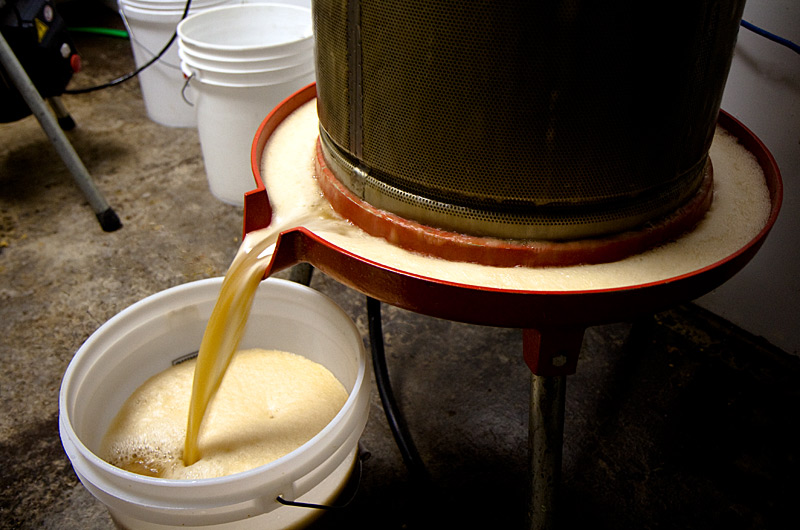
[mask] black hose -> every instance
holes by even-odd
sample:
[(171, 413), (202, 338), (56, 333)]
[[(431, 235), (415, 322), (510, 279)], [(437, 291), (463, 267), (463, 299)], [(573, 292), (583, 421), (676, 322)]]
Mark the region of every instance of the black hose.
[(368, 324), (374, 373), (379, 394), (388, 423), (404, 462), (407, 467), (412, 478), (427, 484), (429, 480), (428, 473), (413, 441), (407, 425), (398, 407), (391, 387), (385, 355), (381, 319), (380, 301), (367, 296), (367, 304)]

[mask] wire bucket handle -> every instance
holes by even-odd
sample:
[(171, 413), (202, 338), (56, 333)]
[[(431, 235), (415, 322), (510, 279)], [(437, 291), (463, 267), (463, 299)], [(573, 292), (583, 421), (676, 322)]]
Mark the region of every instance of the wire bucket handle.
[(347, 497), (343, 502), (333, 505), (327, 505), (294, 501), (290, 501), (279, 495), (275, 500), (283, 505), (304, 508), (324, 510), (337, 510), (346, 508), (353, 502), (360, 488), (363, 468), (363, 463), (370, 458), (371, 454), (363, 449), (359, 443), (358, 454), (356, 460), (356, 469), (353, 475), (347, 483), (339, 497)]

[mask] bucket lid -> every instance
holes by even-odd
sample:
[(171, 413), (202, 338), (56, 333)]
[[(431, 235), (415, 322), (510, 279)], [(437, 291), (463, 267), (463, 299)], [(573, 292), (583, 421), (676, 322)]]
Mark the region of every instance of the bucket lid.
[(186, 45), (209, 53), (222, 52), (243, 52), (258, 51), (273, 56), (284, 56), (297, 50), (313, 45), (313, 35), (311, 11), (305, 7), (283, 4), (258, 3), (260, 4), (239, 4), (214, 7), (191, 15), (179, 23), (177, 30), (179, 39)]

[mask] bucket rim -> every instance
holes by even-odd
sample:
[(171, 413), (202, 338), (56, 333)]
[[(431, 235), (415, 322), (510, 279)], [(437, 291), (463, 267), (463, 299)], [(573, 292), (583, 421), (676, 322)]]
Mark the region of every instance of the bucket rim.
[[(139, 0), (118, 0), (118, 5), (132, 8), (150, 11), (178, 11), (183, 12), (185, 9), (185, 2), (165, 3), (153, 3), (143, 2)], [(205, 2), (199, 2), (193, 1), (190, 10), (200, 8), (207, 6), (218, 6), (224, 4), (226, 0), (209, 0)]]
[(274, 61), (276, 63), (293, 60), (301, 57), (308, 60), (313, 60), (313, 46), (308, 47), (278, 55), (271, 54), (265, 57), (248, 55), (244, 56), (239, 56), (236, 54), (228, 53), (218, 54), (210, 53), (210, 50), (198, 49), (178, 39), (179, 49), (188, 55), (199, 60), (204, 60), (229, 63), (268, 62)]
[[(184, 0), (168, 0), (163, 1), (151, 0), (117, 0), (117, 5), (137, 5), (151, 7), (154, 9), (169, 8), (179, 8), (184, 11), (187, 2)], [(192, 0), (189, 8), (200, 7), (215, 4), (222, 4), (227, 2), (230, 0)]]
[[(273, 79), (267, 82), (257, 81), (237, 80), (236, 77), (246, 77), (247, 73), (235, 74), (216, 73), (217, 77), (203, 77), (200, 70), (196, 71), (192, 70), (185, 62), (181, 61), (181, 70), (188, 81), (195, 80), (203, 84), (231, 88), (250, 88), (263, 87), (290, 83), (310, 74), (314, 73), (313, 64), (306, 70), (300, 72), (293, 76), (279, 79)], [(228, 75), (231, 79), (227, 79)]]
[(178, 34), (177, 42), (186, 49), (199, 53), (220, 57), (242, 57), (246, 55), (269, 53), (266, 57), (259, 55), (256, 57), (267, 58), (283, 58), (305, 53), (310, 51), (313, 52), (315, 41), (313, 35), (289, 42), (284, 42), (274, 45), (255, 45), (239, 46), (231, 45), (209, 46), (200, 45), (184, 39)]
[[(251, 51), (263, 49), (278, 50), (285, 48), (290, 48), (306, 42), (313, 44), (313, 25), (311, 17), (311, 10), (303, 6), (270, 2), (257, 2), (259, 3), (229, 4), (215, 6), (193, 14), (182, 20), (177, 27), (178, 39), (187, 44), (203, 49), (234, 51)], [(308, 14), (308, 34), (304, 33), (302, 37), (270, 45), (259, 44), (247, 45), (232, 45), (228, 44), (212, 45), (190, 36), (186, 35), (186, 28), (204, 18), (208, 17), (212, 18), (222, 12), (233, 11), (260, 11), (266, 8), (277, 8), (292, 11), (300, 11)]]
[[(306, 70), (314, 67), (313, 62), (309, 60), (302, 61), (296, 64), (284, 65), (280, 65), (273, 68), (265, 68), (261, 67), (247, 68), (248, 61), (240, 61), (234, 64), (243, 66), (240, 68), (227, 68), (205, 63), (200, 59), (194, 59), (191, 54), (187, 55), (185, 51), (179, 48), (178, 52), (178, 56), (181, 61), (189, 67), (195, 68), (199, 70), (222, 74), (228, 74), (232, 75), (241, 74), (262, 74), (267, 75), (274, 73), (295, 71), (301, 69)], [(225, 65), (225, 61), (217, 61)]]
[[(140, 15), (150, 15), (167, 18), (167, 17), (182, 16), (185, 9), (185, 2), (179, 2), (174, 4), (158, 7), (139, 0), (118, 0), (118, 5), (119, 11), (125, 11), (126, 14), (133, 13)], [(208, 0), (205, 2), (197, 3), (193, 0), (187, 17), (209, 8), (218, 7), (224, 5), (227, 0)]]

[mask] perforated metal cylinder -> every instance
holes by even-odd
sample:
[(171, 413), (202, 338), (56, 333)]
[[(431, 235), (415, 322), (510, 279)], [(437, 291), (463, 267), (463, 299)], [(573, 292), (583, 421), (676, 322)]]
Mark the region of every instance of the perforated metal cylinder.
[(633, 229), (674, 211), (695, 194), (701, 182), (745, 0), (683, 0), (656, 4), (651, 2), (402, 0), (315, 0), (313, 9), (316, 40), (317, 84), (320, 137), (327, 162), (337, 179), (361, 199), (377, 207), (427, 225), (468, 234), (515, 239), (578, 239)]

